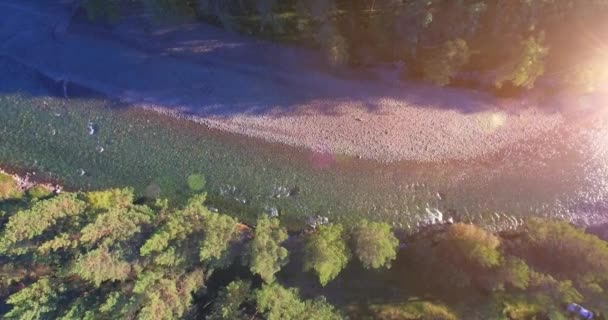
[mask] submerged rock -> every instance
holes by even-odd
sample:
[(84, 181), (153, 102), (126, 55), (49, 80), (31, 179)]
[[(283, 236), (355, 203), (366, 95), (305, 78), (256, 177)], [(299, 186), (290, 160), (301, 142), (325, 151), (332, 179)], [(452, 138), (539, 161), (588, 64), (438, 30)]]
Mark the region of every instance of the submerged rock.
[(279, 216), (279, 210), (275, 207), (268, 207), (266, 208), (266, 212), (269, 218), (274, 218)]
[(94, 123), (93, 125), (93, 123), (89, 121), (87, 125), (89, 135), (94, 135), (96, 132), (96, 128)]

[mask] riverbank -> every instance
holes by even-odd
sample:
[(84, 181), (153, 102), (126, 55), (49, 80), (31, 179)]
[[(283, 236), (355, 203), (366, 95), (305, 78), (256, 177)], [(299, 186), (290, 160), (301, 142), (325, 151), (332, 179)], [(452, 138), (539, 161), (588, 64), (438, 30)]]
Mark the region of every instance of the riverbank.
[[(5, 28), (0, 37), (3, 41), (1, 53), (63, 84), (62, 93), (69, 97), (71, 83), (97, 91), (130, 104), (193, 120), (216, 129), (299, 147), (335, 156), (344, 155), (384, 162), (404, 161), (438, 162), (473, 159), (494, 154), (504, 149), (544, 135), (563, 125), (568, 120), (555, 108), (541, 108), (537, 99), (502, 100), (478, 92), (388, 80), (386, 72), (360, 72), (355, 70), (336, 74), (323, 70), (316, 54), (243, 37), (204, 25), (150, 26), (147, 20), (129, 19), (104, 31), (80, 21), (58, 36), (55, 26), (62, 23), (56, 8), (30, 4), (4, 4)], [(304, 69), (298, 62), (305, 58), (311, 61)], [(248, 59), (240, 59), (246, 53)]]

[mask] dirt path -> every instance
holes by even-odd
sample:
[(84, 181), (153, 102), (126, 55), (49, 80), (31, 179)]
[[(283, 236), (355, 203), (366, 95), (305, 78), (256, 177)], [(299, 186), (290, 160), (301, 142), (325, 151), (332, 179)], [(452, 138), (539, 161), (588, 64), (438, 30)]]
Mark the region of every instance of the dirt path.
[(70, 83), (76, 83), (141, 107), (151, 108), (169, 114), (188, 117), (211, 127), (333, 154), (340, 154), (385, 161), (409, 160), (422, 161), (443, 161), (453, 159), (467, 159), (489, 154), (553, 130), (565, 122), (561, 112), (538, 111), (534, 103), (526, 101), (500, 101), (481, 93), (409, 83), (396, 83), (381, 76), (352, 72), (338, 76), (324, 71), (317, 53), (246, 38), (208, 26), (195, 24), (169, 27), (151, 27), (145, 17), (134, 15), (111, 29), (103, 30), (80, 22), (72, 25), (65, 34), (57, 34), (57, 25), (65, 25), (68, 8), (56, 5), (44, 5), (30, 1), (6, 1), (0, 5), (0, 54), (33, 68), (51, 78), (66, 83), (66, 95), (70, 95)]

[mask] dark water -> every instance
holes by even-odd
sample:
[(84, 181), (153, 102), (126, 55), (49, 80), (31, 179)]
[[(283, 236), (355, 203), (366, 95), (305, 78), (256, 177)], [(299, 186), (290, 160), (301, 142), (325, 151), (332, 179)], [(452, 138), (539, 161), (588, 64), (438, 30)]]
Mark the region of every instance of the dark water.
[(544, 216), (566, 218), (582, 225), (599, 224), (608, 221), (606, 198), (608, 191), (608, 128), (603, 113), (578, 114), (569, 124), (545, 135), (512, 147), (490, 157), (473, 161), (457, 161), (438, 164), (405, 162), (386, 164), (329, 154), (322, 154), (210, 130), (191, 121), (176, 119), (137, 109), (96, 96), (87, 90), (67, 84), (67, 96), (64, 84), (45, 81), (30, 71), (5, 61), (0, 64), (3, 71), (0, 79), (0, 165), (35, 171), (38, 178), (59, 180), (69, 187), (86, 190), (119, 186), (133, 186), (141, 196), (182, 199), (193, 193), (185, 184), (189, 175), (201, 173), (206, 177), (209, 193), (220, 208), (234, 213), (246, 221), (252, 221), (257, 214), (277, 212), (292, 226), (302, 225), (311, 216), (327, 216), (330, 220), (355, 221), (362, 217), (390, 222), (399, 227), (413, 230), (419, 225), (444, 222), (450, 220), (482, 223), (491, 229), (502, 229), (517, 226), (527, 216)]

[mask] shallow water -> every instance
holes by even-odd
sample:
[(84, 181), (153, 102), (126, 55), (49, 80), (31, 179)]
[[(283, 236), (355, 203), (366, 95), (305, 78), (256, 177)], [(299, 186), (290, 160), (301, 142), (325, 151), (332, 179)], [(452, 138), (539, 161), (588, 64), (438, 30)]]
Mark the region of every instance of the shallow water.
[(557, 131), (513, 147), (489, 158), (436, 164), (406, 162), (386, 164), (329, 154), (321, 154), (211, 130), (191, 121), (172, 118), (96, 97), (63, 99), (61, 84), (45, 83), (35, 74), (5, 61), (1, 65), (3, 72), (0, 78), (0, 166), (36, 171), (38, 179), (58, 180), (70, 188), (87, 190), (119, 186), (134, 186), (139, 196), (159, 197), (181, 201), (191, 194), (186, 182), (189, 175), (201, 173), (205, 176), (213, 204), (250, 222), (261, 212), (278, 212), (289, 225), (297, 228), (307, 221), (307, 217), (319, 215), (346, 222), (366, 218), (387, 221), (408, 230), (415, 230), (417, 226), (449, 220), (481, 222), (491, 229), (506, 229), (520, 224), (523, 218), (533, 215), (567, 218), (583, 225), (604, 223), (607, 219), (605, 201), (608, 190), (608, 128), (599, 117), (582, 117)]

